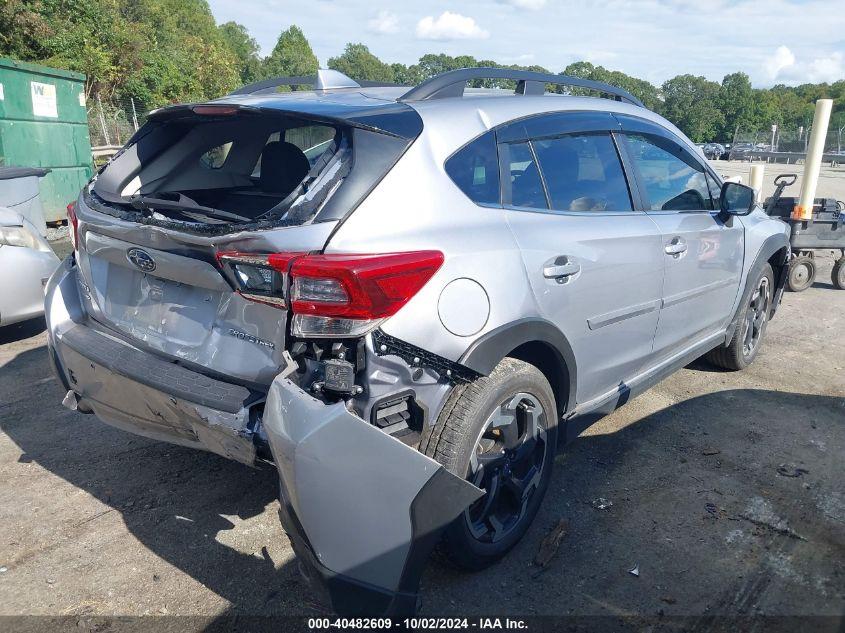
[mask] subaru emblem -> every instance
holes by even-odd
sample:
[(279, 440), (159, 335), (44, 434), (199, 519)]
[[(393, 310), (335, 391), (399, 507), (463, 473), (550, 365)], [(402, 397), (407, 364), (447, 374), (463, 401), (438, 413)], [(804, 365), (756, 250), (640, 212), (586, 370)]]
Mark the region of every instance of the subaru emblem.
[(150, 273), (156, 269), (156, 265), (155, 261), (150, 254), (143, 250), (138, 248), (132, 248), (128, 250), (126, 255), (129, 262), (130, 262), (143, 272)]

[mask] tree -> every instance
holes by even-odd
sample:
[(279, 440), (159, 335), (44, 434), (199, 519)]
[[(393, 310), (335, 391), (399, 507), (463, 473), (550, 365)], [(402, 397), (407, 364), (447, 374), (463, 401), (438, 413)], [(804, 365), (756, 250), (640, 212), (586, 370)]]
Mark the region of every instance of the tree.
[(663, 83), (662, 89), (664, 98), (663, 115), (680, 128), (695, 142), (706, 142), (714, 139), (724, 123), (724, 116), (720, 110), (719, 97), (720, 85), (703, 77), (687, 74), (677, 76)]
[(412, 86), (416, 86), (424, 80), (423, 76), (418, 65), (407, 66), (401, 63), (394, 63), (390, 65), (394, 76), (394, 82), (401, 85)]
[(231, 21), (219, 26), (220, 33), (230, 50), (236, 58), (241, 82), (247, 84), (257, 81), (260, 77), (261, 67), (261, 60), (259, 56), (259, 48), (255, 39), (250, 36), (246, 27), (235, 22)]
[(303, 76), (314, 75), (319, 68), (319, 62), (301, 29), (297, 25), (293, 25), (281, 33), (271, 54), (264, 61), (262, 74), (266, 77), (285, 76)]
[(368, 47), (360, 43), (347, 43), (342, 56), (328, 59), (328, 67), (343, 73), (353, 79), (386, 82), (393, 82), (395, 78), (393, 68), (380, 60), (369, 51)]
[[(607, 83), (625, 89), (643, 102), (646, 107), (653, 110), (659, 110), (662, 106), (658, 89), (649, 82), (632, 77), (619, 71), (610, 71), (601, 66), (596, 66), (589, 62), (581, 61), (568, 65), (561, 74)], [(590, 91), (579, 89), (574, 89), (564, 86), (557, 88), (557, 92), (567, 92), (573, 94), (594, 94)]]
[[(737, 72), (724, 76), (719, 92), (719, 101), (724, 120), (720, 136), (721, 140), (732, 140), (739, 130), (750, 130), (762, 123), (755, 120), (755, 102), (754, 93), (748, 75), (742, 72)], [(768, 121), (769, 125), (775, 121)]]

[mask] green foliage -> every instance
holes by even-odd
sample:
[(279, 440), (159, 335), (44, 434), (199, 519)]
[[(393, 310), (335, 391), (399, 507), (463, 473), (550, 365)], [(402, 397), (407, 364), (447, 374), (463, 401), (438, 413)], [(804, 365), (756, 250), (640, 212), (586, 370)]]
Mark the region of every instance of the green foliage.
[(356, 80), (364, 80), (386, 82), (393, 82), (395, 78), (393, 67), (381, 61), (369, 51), (368, 47), (360, 43), (348, 43), (342, 55), (328, 60), (328, 68), (339, 71)]
[(751, 129), (755, 122), (755, 97), (748, 74), (737, 72), (724, 76), (719, 92), (719, 105), (724, 118), (724, 122), (720, 138), (733, 138), (737, 130), (744, 129)]
[[(591, 62), (582, 61), (571, 64), (564, 69), (562, 74), (611, 84), (623, 88), (641, 100), (648, 109), (659, 110), (662, 105), (660, 93), (656, 87), (646, 81), (635, 78), (619, 71), (611, 71), (601, 66), (594, 66)], [(575, 94), (579, 94), (585, 91), (571, 90)], [(562, 87), (558, 91), (563, 91)]]
[(231, 21), (218, 26), (219, 30), (223, 39), (236, 58), (241, 84), (248, 84), (257, 81), (261, 75), (261, 59), (259, 55), (259, 48), (255, 39), (250, 36), (246, 27), (235, 22)]
[(684, 74), (666, 81), (662, 86), (664, 100), (662, 114), (685, 132), (693, 142), (705, 142), (714, 138), (724, 125), (725, 117), (719, 107), (720, 85), (707, 80), (703, 77)]
[(4, 0), (0, 5), (0, 55), (85, 73), (87, 77), (86, 92), (107, 99), (117, 96), (130, 96), (151, 107), (177, 101), (198, 100), (221, 96), (238, 84), (236, 60), (217, 27), (205, 0)]
[(301, 29), (294, 24), (286, 30), (281, 33), (271, 55), (264, 60), (263, 73), (264, 77), (287, 76), (301, 76), (314, 75), (319, 67), (319, 63)]

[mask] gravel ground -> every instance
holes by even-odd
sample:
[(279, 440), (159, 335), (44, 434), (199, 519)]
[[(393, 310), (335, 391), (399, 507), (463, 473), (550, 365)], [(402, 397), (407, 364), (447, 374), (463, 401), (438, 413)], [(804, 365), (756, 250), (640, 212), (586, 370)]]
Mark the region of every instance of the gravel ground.
[[(695, 615), (742, 614), (842, 616), (845, 611), (845, 499), (842, 464), (845, 445), (845, 292), (833, 290), (829, 281), (831, 259), (823, 259), (818, 282), (804, 294), (787, 294), (757, 363), (741, 374), (718, 371), (699, 360), (607, 417), (559, 453), (550, 491), (528, 535), (502, 563), (477, 574), (459, 573), (439, 562), (429, 564), (422, 582), (423, 614)], [(234, 615), (320, 614), (299, 576), (290, 546), (277, 520), (276, 474), (253, 470), (211, 455), (132, 436), (59, 406), (63, 393), (49, 370), (42, 322), (0, 330), (0, 585), (0, 614), (87, 615), (179, 614), (222, 618)], [(569, 524), (556, 556), (542, 570), (532, 563), (543, 538), (562, 518)]]

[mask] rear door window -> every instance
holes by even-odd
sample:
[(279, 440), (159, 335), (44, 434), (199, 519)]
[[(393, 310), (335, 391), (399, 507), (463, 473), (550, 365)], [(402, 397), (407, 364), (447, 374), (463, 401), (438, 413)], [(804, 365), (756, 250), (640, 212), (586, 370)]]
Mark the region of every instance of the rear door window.
[(529, 142), (518, 142), (502, 144), (503, 153), (502, 160), (510, 181), (509, 194), (506, 201), (513, 206), (540, 209), (548, 209), (548, 203), (535, 156)]
[(496, 142), (494, 133), (488, 132), (465, 146), (448, 159), (445, 164), (446, 172), (455, 184), (472, 200), (478, 204), (500, 204), (500, 184), (498, 160)]
[(596, 212), (633, 211), (627, 183), (614, 142), (608, 133), (591, 133), (579, 135), (568, 135), (531, 141), (533, 146), (548, 193), (552, 209), (566, 211)]
[(284, 140), (295, 145), (304, 152), (311, 162), (312, 162), (322, 154), (334, 138), (336, 132), (333, 127), (322, 125), (312, 125), (293, 128), (286, 130), (284, 136)]
[(690, 153), (669, 140), (648, 135), (628, 133), (624, 136), (630, 155), (646, 194), (648, 208), (653, 211), (669, 210), (676, 211), (709, 211), (714, 209), (707, 183), (706, 170)]

